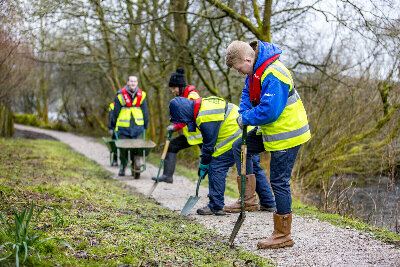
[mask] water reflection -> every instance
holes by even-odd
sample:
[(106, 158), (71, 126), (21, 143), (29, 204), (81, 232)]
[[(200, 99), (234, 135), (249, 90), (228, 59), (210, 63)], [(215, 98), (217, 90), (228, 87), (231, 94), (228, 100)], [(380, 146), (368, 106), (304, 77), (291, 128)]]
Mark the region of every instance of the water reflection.
[(353, 176), (346, 176), (344, 177), (332, 177), (330, 186), (326, 186), (327, 190), (320, 194), (307, 192), (307, 195), (302, 197), (302, 201), (308, 204), (316, 205), (320, 208), (327, 208), (329, 211), (342, 214), (351, 215), (371, 225), (388, 229), (393, 232), (396, 232), (396, 226), (400, 229), (400, 179), (379, 176), (366, 178), (362, 178)]

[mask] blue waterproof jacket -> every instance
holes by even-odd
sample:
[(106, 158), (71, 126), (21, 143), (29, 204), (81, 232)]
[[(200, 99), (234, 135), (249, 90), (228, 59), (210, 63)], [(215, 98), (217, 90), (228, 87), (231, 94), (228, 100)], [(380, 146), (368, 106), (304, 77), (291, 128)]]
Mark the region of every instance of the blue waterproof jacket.
[[(169, 107), (170, 111), (170, 121), (173, 123), (186, 123), (188, 127), (189, 132), (194, 132), (196, 128), (194, 120), (194, 101), (183, 97), (176, 97), (170, 101)], [(203, 137), (203, 142), (201, 156), (201, 163), (205, 165), (210, 163), (214, 149), (215, 145), (217, 141), (219, 130), (222, 121), (214, 121), (212, 122), (205, 122), (200, 125), (200, 131)]]
[[(284, 110), (285, 109), (289, 93), (289, 85), (282, 82), (277, 78), (271, 74), (267, 75), (262, 84), (260, 104), (253, 108), (249, 96), (249, 74), (245, 81), (245, 87), (242, 91), (241, 102), (239, 106), (239, 113), (242, 114), (242, 120), (245, 125), (260, 126), (276, 121)], [(258, 56), (254, 66), (253, 72), (268, 59), (275, 55), (282, 53), (282, 50), (276, 46), (268, 42), (258, 41)]]
[[(144, 125), (136, 125), (135, 120), (132, 116), (130, 122), (130, 126), (127, 130), (122, 128), (118, 130), (118, 134), (121, 135), (131, 138), (136, 138), (142, 134), (144, 129), (147, 129), (148, 127), (149, 120), (147, 104), (146, 98), (145, 98), (140, 106), (141, 109), (143, 114)], [(122, 94), (120, 89), (116, 94), (116, 96), (114, 100), (114, 108), (113, 115), (111, 121), (111, 128), (109, 129), (115, 129), (119, 114), (122, 107), (120, 102), (118, 98), (118, 94)], [(136, 97), (137, 89), (133, 92), (132, 92), (126, 87), (128, 94), (128, 95), (132, 102), (135, 97)]]

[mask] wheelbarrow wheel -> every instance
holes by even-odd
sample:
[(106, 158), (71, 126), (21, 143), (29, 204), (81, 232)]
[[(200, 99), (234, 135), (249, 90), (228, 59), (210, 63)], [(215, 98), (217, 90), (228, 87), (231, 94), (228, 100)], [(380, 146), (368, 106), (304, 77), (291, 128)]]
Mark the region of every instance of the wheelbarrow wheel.
[(132, 175), (134, 178), (135, 179), (140, 179), (140, 166), (136, 166), (136, 162), (135, 157), (133, 157), (131, 169)]

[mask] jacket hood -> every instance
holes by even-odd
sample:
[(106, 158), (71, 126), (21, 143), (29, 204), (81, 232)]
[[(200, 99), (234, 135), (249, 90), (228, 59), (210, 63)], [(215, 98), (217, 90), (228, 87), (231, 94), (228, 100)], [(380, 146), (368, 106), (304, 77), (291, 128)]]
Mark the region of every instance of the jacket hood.
[(275, 55), (283, 53), (282, 52), (282, 50), (278, 47), (273, 44), (266, 42), (260, 41), (259, 39), (258, 44), (258, 56), (256, 62), (254, 66), (254, 71), (259, 67), (268, 59)]
[(188, 127), (189, 132), (192, 132), (196, 130), (196, 128), (194, 120), (194, 101), (183, 97), (175, 97), (175, 98), (171, 100), (169, 105), (170, 115), (170, 122), (175, 123), (185, 123)]

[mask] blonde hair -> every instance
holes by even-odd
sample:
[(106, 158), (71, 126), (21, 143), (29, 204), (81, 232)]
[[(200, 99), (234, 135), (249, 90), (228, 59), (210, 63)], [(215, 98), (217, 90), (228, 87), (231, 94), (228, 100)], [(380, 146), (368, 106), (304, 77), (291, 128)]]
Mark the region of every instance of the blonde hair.
[(225, 62), (228, 67), (232, 69), (233, 65), (240, 61), (245, 59), (247, 57), (254, 58), (255, 56), (255, 52), (253, 48), (247, 43), (243, 42), (244, 41), (234, 40), (227, 48), (227, 50), (225, 58)]

